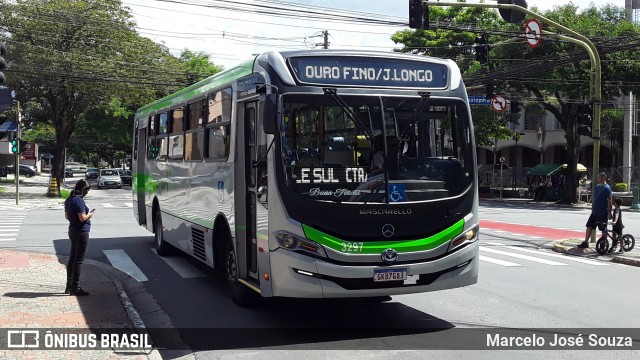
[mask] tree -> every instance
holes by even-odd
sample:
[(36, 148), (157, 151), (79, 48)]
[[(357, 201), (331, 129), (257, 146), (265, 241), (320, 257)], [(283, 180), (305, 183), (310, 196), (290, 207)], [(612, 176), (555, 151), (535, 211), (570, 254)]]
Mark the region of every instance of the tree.
[(63, 162), (65, 150), (79, 120), (88, 109), (95, 109), (106, 105), (115, 97), (126, 98), (128, 104), (144, 104), (184, 85), (185, 74), (179, 61), (169, 53), (167, 48), (137, 34), (135, 30), (131, 15), (119, 0), (103, 0), (99, 2), (64, 0), (21, 0), (11, 4), (5, 2), (0, 5), (0, 21), (4, 30), (0, 36), (12, 50), (8, 75), (8, 86), (15, 89), (18, 98), (25, 107), (25, 118), (34, 123), (49, 123), (55, 130), (54, 162), (52, 168), (52, 177), (57, 179), (59, 185), (63, 172)]
[(187, 83), (192, 84), (202, 80), (223, 70), (223, 68), (212, 63), (211, 63), (209, 54), (202, 52), (194, 52), (187, 49), (184, 49), (181, 54), (180, 59), (187, 74)]
[[(489, 67), (480, 66), (470, 59), (471, 36), (451, 35), (450, 31), (463, 34), (471, 31), (492, 33), (488, 43), (493, 44), (517, 36), (522, 37), (522, 30), (512, 24), (508, 24), (482, 13), (497, 11), (465, 8), (456, 9), (433, 7), (431, 25), (436, 29), (398, 32), (391, 39), (406, 46), (402, 51), (414, 51), (438, 56), (437, 51), (448, 53), (463, 68), (465, 84), (472, 86), (484, 84), (489, 80), (498, 80), (497, 87), (502, 92), (525, 101), (534, 100), (555, 116), (565, 132), (568, 163), (565, 184), (577, 183), (577, 164), (581, 149), (580, 136), (576, 134), (578, 116), (584, 105), (589, 103), (589, 73), (590, 65), (588, 56), (583, 48), (550, 35), (544, 35), (540, 46), (532, 49), (519, 40), (509, 45), (492, 47)], [(602, 86), (603, 102), (607, 102), (627, 91), (637, 92), (640, 82), (640, 65), (635, 61), (625, 61), (637, 59), (639, 54), (640, 34), (639, 28), (625, 20), (624, 9), (610, 5), (597, 8), (592, 5), (582, 11), (574, 5), (570, 4), (547, 11), (541, 14), (591, 39), (596, 45), (602, 61), (603, 82)], [(576, 187), (568, 186), (564, 202), (573, 203), (577, 201)], [(451, 46), (436, 42), (429, 44), (441, 35)], [(470, 25), (469, 14), (476, 14), (474, 24)], [(544, 30), (552, 33), (557, 31), (545, 26)], [(433, 49), (425, 45), (433, 46), (438, 45), (441, 49)]]

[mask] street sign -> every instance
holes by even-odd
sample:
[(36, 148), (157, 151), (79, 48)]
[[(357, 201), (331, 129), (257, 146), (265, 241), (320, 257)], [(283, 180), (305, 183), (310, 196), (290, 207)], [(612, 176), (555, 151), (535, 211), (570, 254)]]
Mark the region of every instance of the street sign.
[(471, 105), (482, 105), (487, 106), (491, 105), (491, 99), (486, 99), (486, 97), (484, 96), (469, 96), (468, 98), (470, 106)]
[(499, 163), (504, 163), (506, 160), (507, 159), (503, 156), (501, 156), (499, 160), (501, 162)]
[(491, 105), (494, 111), (498, 112), (502, 112), (506, 110), (507, 105), (507, 101), (505, 97), (501, 95), (496, 95), (491, 101)]
[(527, 40), (527, 44), (532, 48), (536, 47), (540, 44), (541, 40), (541, 25), (539, 21), (535, 19), (530, 19), (525, 26), (525, 35)]

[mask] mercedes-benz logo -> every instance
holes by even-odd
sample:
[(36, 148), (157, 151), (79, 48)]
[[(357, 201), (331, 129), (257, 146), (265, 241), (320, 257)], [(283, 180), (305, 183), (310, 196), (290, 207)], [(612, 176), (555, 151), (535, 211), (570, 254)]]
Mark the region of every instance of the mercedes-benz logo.
[(382, 232), (383, 236), (388, 237), (386, 238), (393, 236), (395, 231), (394, 227), (390, 224), (384, 224), (382, 228)]
[(396, 262), (398, 258), (398, 254), (396, 250), (390, 248), (385, 250), (384, 250), (381, 255), (381, 260), (387, 264), (391, 264)]

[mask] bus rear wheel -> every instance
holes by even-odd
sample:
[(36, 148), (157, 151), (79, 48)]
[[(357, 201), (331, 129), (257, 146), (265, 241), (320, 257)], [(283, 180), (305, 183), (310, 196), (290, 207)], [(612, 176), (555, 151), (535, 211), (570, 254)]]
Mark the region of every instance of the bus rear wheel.
[(170, 245), (164, 240), (163, 232), (162, 219), (159, 209), (156, 214), (155, 229), (155, 234), (154, 234), (156, 249), (157, 254), (161, 256), (167, 256), (171, 253), (170, 249)]
[(227, 242), (227, 245), (225, 253), (225, 262), (224, 266), (225, 270), (225, 279), (231, 293), (232, 300), (239, 306), (247, 306), (253, 304), (256, 296), (251, 290), (238, 281), (238, 264), (235, 251), (231, 242)]

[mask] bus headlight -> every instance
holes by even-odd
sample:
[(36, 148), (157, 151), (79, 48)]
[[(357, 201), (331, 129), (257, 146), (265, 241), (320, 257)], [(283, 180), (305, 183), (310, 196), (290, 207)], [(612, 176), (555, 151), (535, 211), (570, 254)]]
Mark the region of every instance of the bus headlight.
[(450, 251), (455, 248), (463, 244), (475, 241), (478, 237), (478, 233), (479, 227), (480, 226), (476, 225), (457, 237), (453, 240), (451, 242), (448, 251)]
[(288, 234), (284, 234), (282, 238), (282, 244), (285, 248), (290, 249), (291, 249), (295, 247), (297, 242), (295, 238), (292, 235)]
[(291, 234), (286, 232), (276, 232), (276, 238), (280, 246), (288, 250), (299, 252), (303, 252), (312, 254), (324, 257), (326, 257), (326, 253), (321, 245), (313, 241), (306, 239), (302, 239)]

